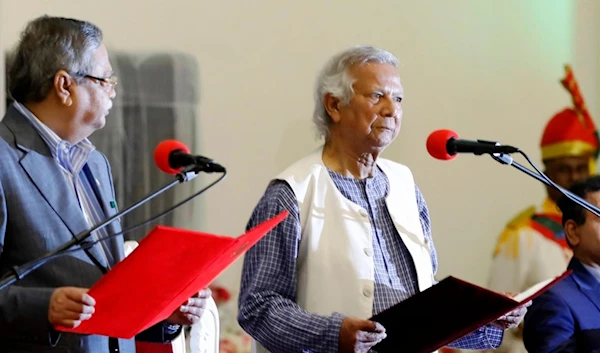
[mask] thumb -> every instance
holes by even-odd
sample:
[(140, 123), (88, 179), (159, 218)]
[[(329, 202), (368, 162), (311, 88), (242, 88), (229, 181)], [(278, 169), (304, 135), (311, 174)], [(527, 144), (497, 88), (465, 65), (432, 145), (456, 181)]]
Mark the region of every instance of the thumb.
[(363, 320), (359, 322), (357, 326), (357, 329), (361, 331), (372, 332), (377, 330), (377, 326), (375, 322), (368, 320)]
[(371, 321), (365, 320), (365, 324), (357, 333), (357, 343), (367, 344), (374, 345), (378, 343), (387, 337), (387, 334), (385, 333), (385, 329), (381, 324)]
[(96, 302), (94, 298), (90, 295), (88, 294), (89, 290), (89, 288), (84, 288), (86, 289), (82, 289), (82, 302), (87, 305), (94, 306), (95, 306)]

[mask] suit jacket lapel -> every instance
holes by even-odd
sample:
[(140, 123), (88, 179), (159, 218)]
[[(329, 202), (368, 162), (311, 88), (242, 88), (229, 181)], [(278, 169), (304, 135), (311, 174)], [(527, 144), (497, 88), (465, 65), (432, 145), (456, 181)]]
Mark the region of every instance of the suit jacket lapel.
[(596, 307), (600, 310), (600, 282), (590, 273), (585, 268), (577, 259), (573, 258), (570, 263), (569, 268), (573, 270), (573, 277), (582, 292), (593, 302)]
[[(93, 159), (90, 159), (87, 165), (90, 172), (90, 182), (98, 199), (100, 205), (106, 218), (111, 217), (116, 213), (116, 209), (110, 206), (110, 200), (106, 199), (107, 194), (105, 190), (109, 181), (104, 178), (104, 182), (100, 182), (99, 176), (106, 174), (101, 172), (102, 168), (106, 171), (106, 166), (100, 166), (97, 160)], [(122, 244), (119, 240), (120, 236), (116, 236), (106, 241), (108, 247), (115, 262), (120, 261), (123, 257), (123, 251)], [(113, 235), (121, 232), (122, 230), (117, 219), (106, 226), (109, 235)], [(107, 189), (111, 189), (109, 185)]]
[[(72, 187), (66, 179), (60, 167), (54, 159), (48, 147), (33, 127), (15, 108), (11, 106), (12, 112), (5, 117), (4, 122), (15, 134), (17, 146), (26, 153), (19, 162), (50, 206), (71, 232), (73, 237), (83, 231), (88, 230), (89, 226), (84, 217)], [(86, 252), (92, 261), (106, 267), (106, 262), (99, 248), (95, 246)]]

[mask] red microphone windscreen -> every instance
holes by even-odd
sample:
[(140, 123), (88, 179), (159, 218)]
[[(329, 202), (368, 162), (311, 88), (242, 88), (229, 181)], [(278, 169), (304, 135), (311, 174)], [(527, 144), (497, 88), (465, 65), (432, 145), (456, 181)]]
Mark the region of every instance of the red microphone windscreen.
[(426, 145), (428, 153), (433, 157), (440, 160), (450, 160), (454, 159), (457, 155), (456, 154), (452, 155), (449, 154), (446, 147), (448, 140), (452, 138), (458, 139), (457, 133), (451, 130), (444, 129), (434, 131), (430, 134), (427, 140)]
[(178, 150), (184, 153), (190, 153), (189, 149), (186, 145), (179, 141), (175, 140), (165, 140), (160, 143), (156, 146), (154, 153), (154, 158), (155, 162), (159, 169), (166, 173), (171, 174), (176, 174), (180, 172), (183, 168), (175, 169), (170, 166), (169, 161), (169, 157), (171, 153)]

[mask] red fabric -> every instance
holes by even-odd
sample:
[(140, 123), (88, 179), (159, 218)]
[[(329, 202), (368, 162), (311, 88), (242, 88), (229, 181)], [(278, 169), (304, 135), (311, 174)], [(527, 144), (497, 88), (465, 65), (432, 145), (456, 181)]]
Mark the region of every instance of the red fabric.
[(142, 342), (136, 341), (135, 343), (136, 349), (136, 353), (173, 353), (173, 349), (171, 344), (163, 344), (146, 342)]
[(573, 109), (564, 109), (564, 110), (555, 115), (547, 124), (541, 140), (541, 147), (543, 147), (557, 143), (572, 141), (580, 141), (585, 142), (597, 148), (598, 144), (595, 133), (595, 127), (593, 123), (584, 125), (581, 119)]
[(86, 334), (96, 334), (126, 339), (130, 339), (140, 332), (165, 319), (190, 297), (207, 287), (214, 279), (288, 215), (285, 211), (239, 237), (235, 238), (160, 226), (155, 227), (129, 256), (116, 265), (91, 288), (89, 293), (96, 301), (95, 312), (90, 320), (83, 321), (76, 329), (57, 327), (58, 330)]
[(426, 147), (430, 155), (435, 158), (441, 160), (451, 160), (456, 158), (457, 154), (451, 155), (449, 154), (447, 148), (447, 144), (450, 139), (457, 139), (459, 138), (456, 132), (446, 129), (438, 130), (431, 133), (428, 138), (426, 142)]
[(189, 154), (190, 152), (189, 148), (181, 142), (176, 140), (165, 140), (160, 143), (156, 146), (154, 153), (154, 158), (155, 162), (159, 169), (166, 173), (171, 174), (176, 174), (180, 172), (183, 168), (182, 167), (175, 169), (170, 166), (169, 159), (172, 152), (178, 151)]
[(552, 117), (546, 126), (541, 141), (541, 148), (558, 143), (576, 141), (580, 141), (585, 142), (597, 148), (598, 148), (598, 140), (595, 133), (596, 129), (595, 125), (587, 108), (572, 69), (569, 65), (565, 65), (565, 77), (560, 81), (563, 86), (570, 94), (573, 102), (573, 109), (565, 109)]
[(560, 214), (554, 213), (540, 212), (535, 214), (538, 216), (543, 217), (551, 219), (555, 222), (559, 224), (562, 224), (562, 215)]
[[(545, 237), (565, 249), (571, 250), (565, 238), (559, 239), (556, 238), (556, 234), (551, 230), (538, 223), (533, 220), (530, 220), (530, 226)], [(560, 216), (548, 214), (544, 214), (545, 217), (551, 218), (560, 224), (562, 221)]]

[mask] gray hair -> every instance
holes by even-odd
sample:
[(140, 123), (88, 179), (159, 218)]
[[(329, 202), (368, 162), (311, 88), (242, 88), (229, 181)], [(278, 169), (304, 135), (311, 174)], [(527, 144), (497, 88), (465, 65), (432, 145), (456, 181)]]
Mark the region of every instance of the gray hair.
[(39, 102), (44, 100), (52, 88), (54, 75), (60, 70), (64, 70), (70, 73), (79, 82), (84, 74), (89, 74), (93, 67), (92, 58), (93, 53), (101, 46), (103, 37), (102, 32), (98, 27), (91, 23), (74, 19), (56, 17), (42, 16), (29, 23), (21, 34), (20, 40), (13, 53), (11, 53), (7, 61), (8, 71), (8, 92), (17, 102)]
[(326, 64), (318, 76), (315, 87), (315, 106), (313, 114), (313, 121), (317, 129), (318, 137), (328, 138), (329, 130), (332, 120), (324, 106), (324, 98), (326, 94), (330, 94), (335, 97), (341, 100), (342, 104), (348, 104), (353, 94), (353, 86), (355, 79), (349, 74), (349, 69), (354, 66), (363, 65), (368, 63), (391, 64), (398, 68), (399, 62), (394, 55), (387, 51), (371, 46), (360, 45), (352, 47), (333, 56)]

